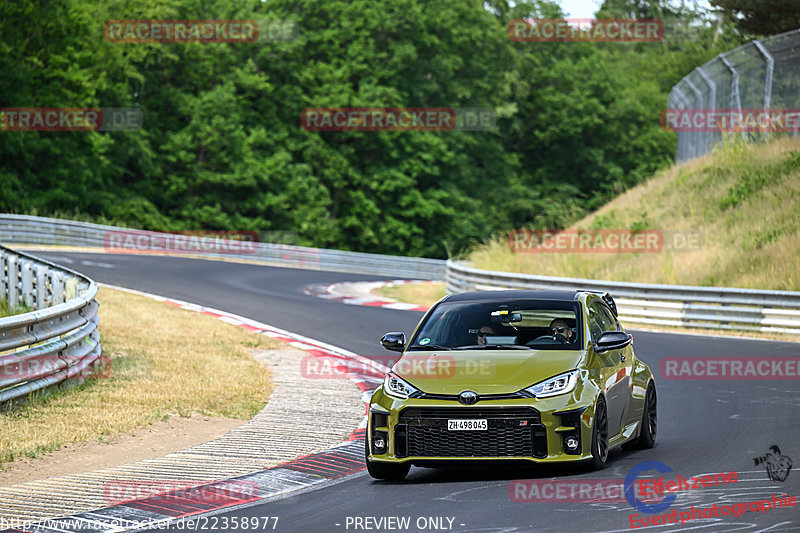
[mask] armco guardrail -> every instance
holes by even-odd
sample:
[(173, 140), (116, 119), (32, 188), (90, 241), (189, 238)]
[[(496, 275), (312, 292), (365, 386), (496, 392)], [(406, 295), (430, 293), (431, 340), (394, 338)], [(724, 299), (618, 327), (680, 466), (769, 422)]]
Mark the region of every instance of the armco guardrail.
[(449, 260), (447, 264), (447, 292), (461, 292), (471, 290), (517, 289), (581, 289), (597, 291), (608, 291), (615, 298), (621, 318), (630, 323), (747, 331), (776, 332), (800, 334), (800, 292), (646, 284), (539, 276), (476, 269), (463, 262)]
[[(203, 256), (252, 260), (271, 265), (320, 270), (432, 280), (443, 280), (445, 275), (445, 260), (407, 257), (354, 252), (258, 242), (253, 253), (233, 254), (203, 252)], [(128, 231), (139, 235), (164, 236), (168, 234), (74, 221), (24, 215), (0, 214), (0, 242), (7, 244), (46, 245), (60, 245), (97, 248), (101, 249), (108, 244), (107, 235)]]
[[(446, 279), (448, 292), (505, 288), (529, 289), (534, 288), (577, 288), (612, 292), (621, 314), (629, 323), (735, 330), (791, 333), (800, 335), (800, 292), (660, 285), (537, 276), (475, 269), (462, 262), (372, 254), (267, 243), (258, 243), (256, 251), (248, 255), (213, 253), (202, 254), (212, 257), (232, 257), (256, 260), (263, 263), (300, 268), (434, 280)], [(159, 236), (164, 234), (66, 220), (20, 215), (0, 214), (0, 242), (8, 243), (76, 246), (103, 249), (108, 232), (132, 231)]]
[(0, 285), (0, 298), (6, 300), (11, 308), (24, 306), (35, 310), (27, 313), (0, 318), (0, 402), (19, 397), (69, 379), (82, 380), (94, 362), (98, 361), (101, 352), (98, 325), (98, 304), (95, 299), (97, 287), (94, 281), (80, 274), (26, 254), (0, 246), (0, 264), (2, 268), (2, 281)]

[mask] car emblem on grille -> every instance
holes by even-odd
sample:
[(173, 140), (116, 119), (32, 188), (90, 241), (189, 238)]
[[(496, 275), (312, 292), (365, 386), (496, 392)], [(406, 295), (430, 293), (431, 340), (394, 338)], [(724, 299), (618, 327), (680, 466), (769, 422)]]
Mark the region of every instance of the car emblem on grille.
[(472, 391), (464, 391), (459, 395), (458, 400), (459, 402), (465, 405), (472, 405), (478, 402), (478, 394)]

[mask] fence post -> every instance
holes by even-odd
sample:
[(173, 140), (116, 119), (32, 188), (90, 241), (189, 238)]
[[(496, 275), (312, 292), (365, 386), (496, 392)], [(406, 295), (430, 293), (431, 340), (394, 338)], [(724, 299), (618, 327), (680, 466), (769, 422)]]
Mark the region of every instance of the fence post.
[[(677, 137), (676, 156), (677, 163), (690, 159), (689, 154), (689, 150), (690, 146), (687, 132), (681, 132), (679, 131), (675, 133)], [(685, 94), (677, 84), (670, 92), (669, 98), (672, 99), (674, 93), (676, 103), (674, 108), (678, 109), (678, 101), (680, 101), (683, 109), (688, 109), (690, 105), (689, 101)]]
[[(763, 100), (763, 108), (768, 117), (771, 104), (771, 100), (774, 66), (774, 58), (764, 45), (758, 40), (754, 40), (753, 42), (755, 46), (763, 56), (767, 64), (766, 69), (765, 84)], [(770, 120), (770, 125), (767, 129), (765, 136), (768, 140), (770, 138), (771, 122)]]
[[(698, 73), (708, 87), (709, 88), (710, 96), (709, 108), (711, 113), (716, 113), (716, 85), (704, 70), (702, 65), (696, 69)], [(706, 135), (707, 140), (712, 149), (717, 143), (714, 142), (715, 132), (708, 131)]]
[[(723, 63), (730, 71), (732, 75), (731, 86), (731, 108), (734, 108), (738, 110), (739, 119), (739, 123), (742, 124), (742, 108), (739, 87), (739, 72), (727, 58), (727, 53), (723, 53), (719, 57)], [(743, 140), (746, 138), (744, 128), (742, 128), (740, 133)]]
[[(695, 94), (697, 98), (698, 105), (695, 106), (695, 108), (702, 108), (704, 99), (703, 98), (703, 94), (691, 81), (687, 75), (683, 80)], [(692, 146), (692, 153), (693, 157), (697, 157), (703, 153), (699, 153), (700, 149), (700, 142), (694, 142)], [(701, 139), (703, 138), (700, 131), (694, 133)]]

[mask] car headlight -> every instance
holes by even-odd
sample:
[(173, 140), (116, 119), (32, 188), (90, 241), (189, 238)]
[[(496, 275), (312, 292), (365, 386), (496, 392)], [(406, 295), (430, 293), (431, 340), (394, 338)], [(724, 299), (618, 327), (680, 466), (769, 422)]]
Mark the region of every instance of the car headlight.
[(569, 372), (550, 378), (525, 389), (536, 397), (539, 398), (554, 396), (571, 392), (577, 384), (579, 370), (574, 370)]
[(383, 387), (385, 393), (392, 397), (405, 400), (412, 394), (419, 390), (412, 386), (392, 372), (390, 372), (385, 375)]

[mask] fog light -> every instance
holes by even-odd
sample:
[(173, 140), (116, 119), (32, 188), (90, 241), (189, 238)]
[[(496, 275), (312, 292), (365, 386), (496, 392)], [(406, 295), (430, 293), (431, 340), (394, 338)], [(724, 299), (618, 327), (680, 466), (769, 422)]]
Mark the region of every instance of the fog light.
[(376, 432), (373, 436), (373, 446), (372, 446), (374, 454), (382, 454), (386, 453), (387, 449), (387, 440), (386, 436), (384, 432)]
[(568, 450), (573, 451), (577, 449), (579, 444), (578, 440), (575, 436), (570, 436), (565, 440), (565, 444)]

